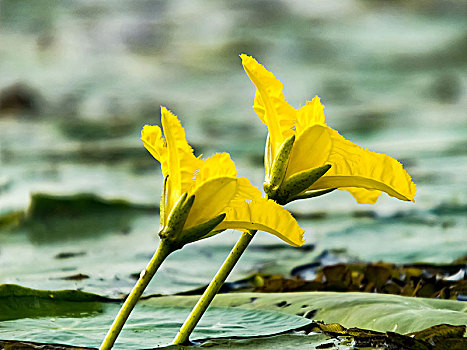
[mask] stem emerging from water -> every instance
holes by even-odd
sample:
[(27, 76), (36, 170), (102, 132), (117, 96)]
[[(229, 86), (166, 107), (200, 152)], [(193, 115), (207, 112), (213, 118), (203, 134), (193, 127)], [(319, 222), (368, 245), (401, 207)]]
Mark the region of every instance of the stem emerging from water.
[(140, 277), (133, 289), (125, 301), (107, 334), (99, 349), (102, 350), (106, 350), (111, 349), (123, 327), (131, 312), (140, 298), (145, 289), (160, 266), (167, 256), (173, 252), (174, 250), (166, 240), (162, 239), (160, 242), (159, 246), (146, 268), (141, 272)]
[(245, 250), (253, 238), (257, 231), (255, 230), (251, 230), (247, 232), (244, 232), (226, 259), (224, 263), (215, 276), (190, 314), (180, 330), (174, 340), (174, 344), (182, 344), (187, 343), (190, 335), (204, 313), (234, 267)]

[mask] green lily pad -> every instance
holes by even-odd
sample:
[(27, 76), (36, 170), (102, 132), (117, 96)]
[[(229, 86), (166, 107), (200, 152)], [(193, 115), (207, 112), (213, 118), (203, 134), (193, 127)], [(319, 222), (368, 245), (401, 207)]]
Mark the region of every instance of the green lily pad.
[[(120, 307), (120, 303), (106, 302), (98, 296), (76, 291), (37, 291), (16, 286), (3, 286), (0, 300), (1, 314), (5, 313), (4, 321), (0, 323), (0, 339), (28, 341), (42, 343), (58, 343), (79, 346), (97, 347), (101, 343)], [(300, 328), (312, 322), (308, 319), (291, 314), (268, 310), (222, 307), (214, 307), (209, 309), (192, 335), (191, 340), (233, 337), (252, 337), (273, 335)], [(157, 305), (148, 300), (143, 300), (137, 305), (116, 343), (116, 348), (135, 349), (169, 345), (182, 325), (191, 310), (190, 307), (171, 305)]]
[[(296, 332), (271, 336), (248, 338), (221, 338), (204, 340), (199, 346), (204, 348), (213, 346), (216, 350), (231, 349), (249, 349), (253, 348), (261, 350), (279, 349), (283, 350), (301, 348), (326, 349), (330, 348), (339, 350), (352, 348), (379, 349), (383, 348), (398, 349), (437, 350), (464, 350), (467, 345), (467, 339), (464, 335), (466, 326), (455, 326), (443, 325), (432, 327), (417, 333), (402, 335), (392, 332), (383, 333), (355, 328), (347, 329), (338, 324), (313, 323), (306, 327), (305, 332)], [(0, 347), (11, 349), (34, 350), (38, 349), (55, 350), (74, 350), (95, 349), (87, 347), (77, 347), (60, 344), (49, 344), (19, 341), (8, 341), (0, 340)], [(193, 346), (168, 345), (158, 349), (171, 350), (192, 349)]]
[[(119, 308), (118, 304), (105, 306), (101, 313), (83, 315), (83, 317), (55, 317), (27, 318), (2, 322), (0, 333), (1, 339), (18, 340), (52, 343), (63, 343), (75, 346), (85, 346), (96, 347), (100, 345), (113, 320)], [(293, 315), (265, 310), (249, 310), (238, 308), (211, 308), (200, 323), (192, 335), (191, 340), (196, 340), (212, 338), (267, 336), (299, 328), (311, 322), (307, 319)], [(170, 344), (191, 310), (185, 307), (170, 307), (156, 306), (141, 302), (135, 309), (116, 342), (116, 349), (139, 349), (166, 345)]]
[[(442, 323), (463, 326), (467, 325), (467, 304), (458, 301), (403, 297), (392, 295), (357, 293), (304, 292), (300, 293), (239, 293), (218, 295), (191, 337), (192, 342), (203, 340), (203, 346), (215, 346), (221, 348), (240, 348), (253, 345), (259, 349), (276, 348), (286, 349), (298, 344), (344, 348), (349, 345), (349, 339), (358, 337), (360, 342), (399, 341), (395, 332), (404, 334), (424, 331), (414, 335), (421, 340), (451, 332), (458, 328), (428, 328)], [(39, 291), (12, 285), (0, 287), (0, 314), (7, 315), (0, 324), (0, 339), (52, 344), (66, 344), (74, 346), (98, 347), (121, 305), (94, 294), (75, 291)], [(116, 344), (116, 348), (135, 349), (169, 346), (199, 296), (173, 296), (150, 298), (140, 301), (129, 319)], [(308, 335), (296, 333), (277, 335), (284, 332), (303, 329), (306, 333), (320, 331), (325, 333), (318, 336), (314, 333)], [(327, 325), (312, 323), (311, 319), (324, 321)], [(329, 338), (339, 336), (347, 337), (347, 341)], [(378, 334), (369, 332), (385, 332)]]
[[(467, 325), (467, 303), (451, 300), (446, 300), (406, 297), (394, 295), (362, 293), (305, 292), (301, 293), (246, 293), (224, 294), (216, 296), (212, 305), (217, 307), (224, 306), (231, 306), (250, 309), (270, 310), (303, 316), (328, 323), (338, 323), (345, 327), (357, 327), (382, 332), (389, 332), (406, 333), (419, 331), (438, 324)], [(195, 304), (199, 296), (172, 296), (170, 297), (152, 298), (147, 301), (159, 306), (177, 305), (191, 306)]]
[(75, 290), (50, 291), (44, 290), (37, 290), (23, 287), (16, 285), (0, 285), (0, 321), (11, 320), (25, 318), (33, 318), (51, 316), (59, 316), (78, 317), (88, 313), (102, 312), (102, 307), (101, 302), (107, 299), (98, 295)]
[(40, 244), (70, 240), (77, 240), (103, 233), (116, 232), (126, 232), (137, 215), (148, 213), (157, 213), (157, 207), (133, 204), (123, 200), (109, 200), (93, 194), (82, 193), (68, 196), (59, 196), (41, 193), (31, 195), (31, 202), (26, 216), (25, 227), (32, 242)]

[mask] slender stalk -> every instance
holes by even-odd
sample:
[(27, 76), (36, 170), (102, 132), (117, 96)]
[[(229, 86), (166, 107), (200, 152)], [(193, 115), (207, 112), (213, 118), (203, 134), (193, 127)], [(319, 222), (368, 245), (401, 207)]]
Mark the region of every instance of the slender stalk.
[(174, 250), (166, 240), (161, 240), (158, 248), (146, 268), (141, 272), (140, 277), (133, 289), (125, 301), (113, 323), (99, 349), (104, 350), (111, 349), (129, 316), (145, 289), (160, 266), (167, 256), (173, 252)]
[(187, 343), (190, 335), (204, 313), (234, 267), (245, 250), (253, 238), (257, 231), (255, 230), (250, 230), (249, 232), (244, 232), (211, 282), (188, 317), (180, 330), (174, 340), (174, 344), (182, 344)]

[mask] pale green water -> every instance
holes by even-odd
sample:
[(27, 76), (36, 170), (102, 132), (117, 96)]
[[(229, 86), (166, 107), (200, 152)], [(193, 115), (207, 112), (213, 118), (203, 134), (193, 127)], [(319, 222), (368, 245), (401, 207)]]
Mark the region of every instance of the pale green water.
[[(284, 246), (270, 250), (258, 248), (282, 243), (264, 234), (256, 238), (256, 249), (249, 250), (233, 275), (232, 279), (263, 268), (286, 273), (293, 266), (313, 260), (325, 248), (348, 248), (342, 259), (448, 262), (467, 253), (466, 211), (467, 179), (467, 97), (465, 5), (453, 1), (438, 11), (430, 1), (423, 5), (385, 5), (368, 1), (327, 1), (311, 6), (306, 2), (210, 2), (178, 1), (140, 2), (24, 1), (0, 1), (0, 90), (19, 82), (33, 88), (33, 109), (0, 109), (0, 214), (27, 208), (31, 192), (44, 192), (56, 194), (93, 193), (109, 198), (123, 198), (135, 203), (157, 204), (162, 184), (158, 165), (143, 148), (138, 136), (143, 125), (159, 121), (159, 105), (165, 105), (179, 116), (198, 155), (228, 150), (237, 163), (238, 172), (260, 186), (263, 178), (262, 159), (266, 131), (251, 108), (254, 89), (241, 66), (238, 54), (245, 51), (259, 59), (284, 83), (286, 99), (298, 107), (318, 93), (325, 103), (328, 124), (356, 143), (401, 159), (417, 185), (416, 203), (404, 203), (385, 196), (374, 206), (358, 206), (348, 193), (334, 193), (313, 201), (295, 203), (289, 207), (299, 214), (323, 213), (322, 219), (299, 218), (309, 243), (318, 245), (314, 252)], [(16, 283), (41, 289), (79, 288), (111, 296), (127, 292), (134, 282), (130, 275), (141, 270), (153, 251), (158, 224), (157, 212), (142, 214), (117, 227), (110, 225), (100, 233), (84, 227), (81, 232), (38, 239), (29, 227), (14, 232), (0, 227), (0, 283)], [(169, 259), (148, 292), (172, 293), (197, 287), (209, 281), (239, 235), (227, 231), (218, 237), (187, 247)], [(61, 252), (84, 253), (62, 261), (54, 257)], [(90, 277), (79, 281), (62, 279), (80, 272)], [(364, 211), (369, 217), (358, 218), (354, 213)], [(192, 270), (186, 271), (187, 260)]]

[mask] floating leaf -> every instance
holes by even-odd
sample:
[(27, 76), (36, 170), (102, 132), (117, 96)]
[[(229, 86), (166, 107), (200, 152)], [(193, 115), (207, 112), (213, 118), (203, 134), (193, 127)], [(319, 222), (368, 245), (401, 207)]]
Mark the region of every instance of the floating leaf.
[(340, 340), (347, 338), (348, 343), (352, 342), (353, 347), (373, 348), (378, 349), (382, 348), (397, 349), (431, 350), (460, 349), (465, 349), (467, 344), (467, 340), (464, 336), (466, 330), (466, 326), (455, 326), (444, 324), (431, 327), (418, 332), (405, 335), (389, 331), (384, 333), (358, 328), (351, 328), (347, 329), (338, 324), (325, 324), (318, 322), (305, 327), (307, 332), (321, 332)]
[[(75, 291), (39, 291), (17, 286), (3, 286), (0, 313), (4, 317), (0, 329), (0, 338), (5, 339), (37, 342), (42, 343), (58, 343), (76, 346), (99, 346), (120, 307), (119, 303), (108, 302), (96, 295)], [(300, 328), (310, 323), (308, 319), (294, 315), (269, 310), (217, 307), (209, 309), (192, 335), (191, 340), (231, 337), (252, 337), (272, 335)], [(157, 305), (148, 300), (139, 302), (116, 343), (116, 348), (138, 349), (165, 345), (169, 345), (191, 310), (191, 308), (172, 305)]]
[[(368, 293), (300, 292), (302, 293), (249, 293), (219, 294), (213, 301), (213, 306), (233, 306), (251, 309), (272, 310), (304, 316), (308, 313), (312, 319), (322, 321), (326, 323), (338, 323), (345, 327), (355, 327), (384, 332), (389, 331), (403, 333), (415, 332), (436, 325), (444, 323), (455, 325), (467, 325), (467, 303), (457, 301), (407, 297), (392, 295)], [(179, 305), (190, 306), (194, 305), (198, 298), (197, 296), (172, 297), (154, 298), (147, 301), (156, 305)]]
[(82, 193), (74, 195), (63, 196), (39, 193), (31, 195), (31, 203), (26, 216), (25, 227), (31, 241), (38, 244), (50, 243), (56, 241), (75, 240), (95, 236), (100, 233), (117, 232), (124, 232), (129, 230), (129, 225), (136, 216), (146, 213), (157, 213), (157, 207), (133, 204), (123, 200), (108, 200), (95, 195)]
[(82, 315), (89, 314), (102, 311), (102, 307), (101, 302), (107, 299), (98, 295), (75, 290), (50, 291), (44, 290), (37, 290), (23, 287), (16, 285), (0, 285), (0, 321), (11, 320), (26, 318), (48, 317), (59, 316), (78, 317)]

